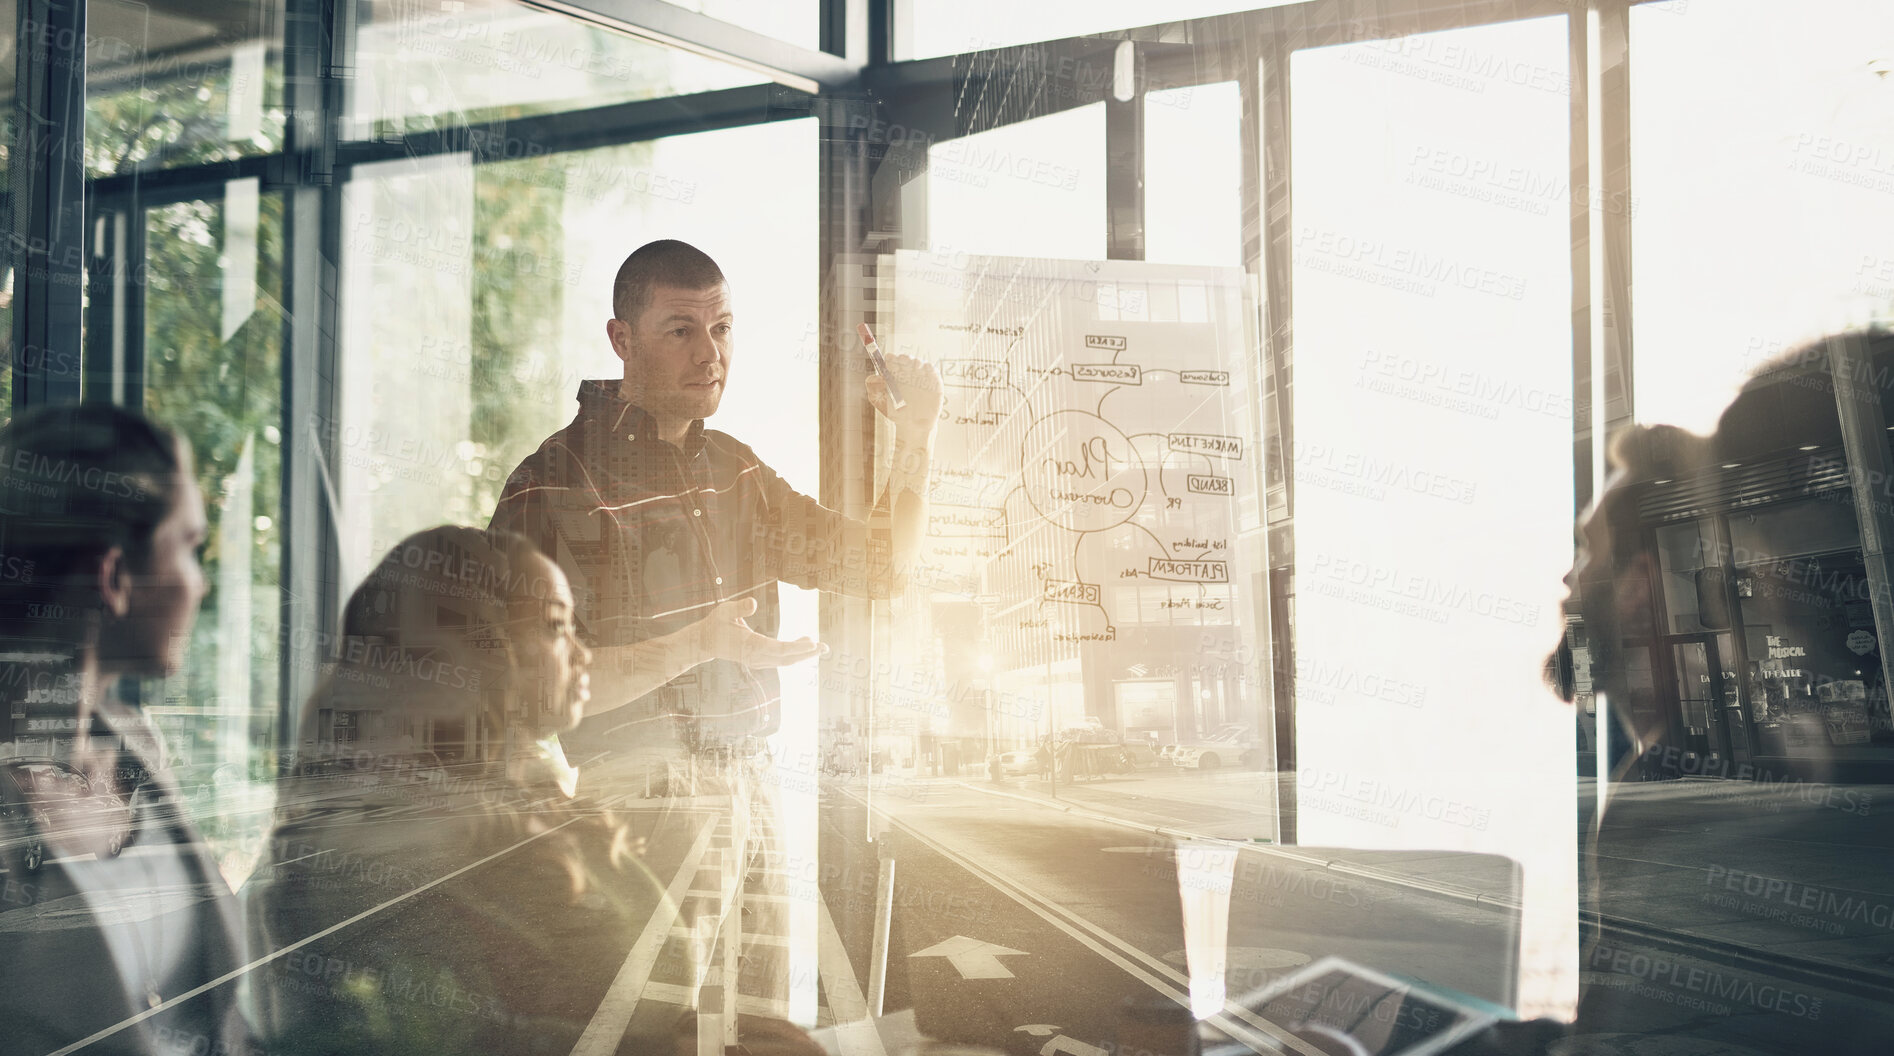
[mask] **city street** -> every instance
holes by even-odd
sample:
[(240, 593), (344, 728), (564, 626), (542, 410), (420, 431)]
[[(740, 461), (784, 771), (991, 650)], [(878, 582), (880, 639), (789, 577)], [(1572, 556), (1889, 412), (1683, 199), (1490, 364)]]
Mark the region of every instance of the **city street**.
[[(904, 1052), (923, 1037), (987, 1046), (1014, 1054), (1093, 1056), (1113, 1051), (1126, 1003), (1159, 996), (1191, 1004), (1191, 956), (1199, 958), (1199, 1007), (1226, 926), (1225, 1003), (1209, 1017), (1209, 1032), (1261, 1051), (1319, 1051), (1283, 1038), (1284, 1026), (1247, 1010), (1238, 998), (1314, 959), (1330, 955), (1477, 999), (1505, 1004), (1515, 971), (1517, 912), (1501, 898), (1466, 897), (1475, 886), (1506, 885), (1508, 863), (1469, 855), (1358, 855), (1343, 868), (1308, 849), (1187, 840), (1154, 832), (1153, 818), (1199, 799), (1209, 829), (1239, 824), (1241, 808), (1216, 804), (1217, 782), (1182, 773), (1067, 790), (1055, 804), (1029, 779), (998, 787), (955, 778), (820, 778), (814, 830), (750, 811), (724, 792), (647, 800), (642, 776), (604, 756), (588, 761), (586, 807), (578, 812), (526, 801), (493, 802), (485, 785), (411, 798), (353, 795), (343, 788), (312, 796), (245, 889), (255, 945), (243, 982), (272, 996), (265, 1014), (318, 1017), (348, 994), (373, 991), (407, 1034), (453, 1047), (503, 1019), (515, 1030), (529, 1008), (537, 1050), (581, 1054), (635, 1051), (691, 1010), (799, 1021), (833, 1054), (864, 1056)], [(1581, 1020), (1557, 1052), (1719, 1054), (1830, 1052), (1870, 1051), (1894, 1024), (1886, 1000), (1691, 952), (1660, 936), (1654, 942), (1609, 932), (1583, 963)], [(26, 956), (86, 912), (72, 894), (8, 873), (0, 933)], [(635, 868), (562, 912), (543, 912), (550, 880), (575, 855), (601, 876), (593, 855), (608, 832), (637, 851)], [(889, 870), (885, 977), (876, 978), (877, 912)], [(125, 912), (164, 913), (203, 893), (157, 893)], [(787, 788), (808, 788), (787, 769), (765, 776)], [(1187, 938), (1187, 913), (1199, 924), (1197, 950)], [(1227, 926), (1215, 918), (1227, 889)]]

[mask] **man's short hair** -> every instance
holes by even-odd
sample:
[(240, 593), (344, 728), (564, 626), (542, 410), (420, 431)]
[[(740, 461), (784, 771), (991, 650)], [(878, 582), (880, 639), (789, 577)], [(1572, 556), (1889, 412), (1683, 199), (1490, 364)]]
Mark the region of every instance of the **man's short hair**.
[(655, 286), (666, 285), (687, 290), (702, 290), (727, 283), (724, 274), (712, 258), (692, 245), (678, 240), (661, 240), (648, 243), (632, 252), (618, 268), (613, 289), (613, 313), (619, 319), (635, 326), (652, 299), (651, 291)]

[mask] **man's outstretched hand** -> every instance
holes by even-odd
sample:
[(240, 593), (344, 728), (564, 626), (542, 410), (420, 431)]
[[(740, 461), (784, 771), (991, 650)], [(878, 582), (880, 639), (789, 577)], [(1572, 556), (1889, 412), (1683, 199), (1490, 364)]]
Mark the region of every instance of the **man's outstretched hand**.
[(719, 603), (709, 615), (692, 626), (698, 651), (697, 662), (714, 658), (730, 660), (753, 667), (770, 668), (794, 664), (828, 653), (828, 647), (805, 637), (790, 641), (783, 641), (760, 634), (750, 628), (745, 620), (757, 610), (756, 598), (751, 597)]

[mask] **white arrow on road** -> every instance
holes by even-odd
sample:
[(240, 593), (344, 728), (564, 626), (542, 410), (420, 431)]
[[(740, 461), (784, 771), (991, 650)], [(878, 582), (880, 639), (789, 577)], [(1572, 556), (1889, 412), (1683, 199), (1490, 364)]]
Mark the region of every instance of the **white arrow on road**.
[(1014, 978), (1013, 974), (1002, 965), (998, 957), (1008, 955), (1026, 955), (1027, 952), (964, 936), (956, 936), (908, 956), (913, 957), (939, 956), (946, 957), (963, 979), (997, 979)]

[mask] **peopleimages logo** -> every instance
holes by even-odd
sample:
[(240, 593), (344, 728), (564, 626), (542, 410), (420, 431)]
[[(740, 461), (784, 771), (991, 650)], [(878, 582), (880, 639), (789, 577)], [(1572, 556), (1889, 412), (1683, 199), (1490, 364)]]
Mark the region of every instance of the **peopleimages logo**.
[(1410, 247), (1387, 244), (1377, 239), (1359, 237), (1352, 234), (1303, 226), (1296, 229), (1293, 241), (1296, 263), (1318, 270), (1430, 296), (1440, 287), (1457, 288), (1521, 301), (1526, 291), (1526, 279)]
[(1291, 459), (1298, 470), (1298, 483), (1319, 483), (1324, 475), (1371, 485), (1380, 495), (1370, 492), (1370, 497), (1384, 497), (1387, 488), (1460, 504), (1470, 504), (1477, 496), (1477, 482), (1397, 460), (1379, 458), (1362, 452), (1338, 450), (1323, 444), (1310, 444), (1296, 441), (1291, 443)]
[(1713, 999), (1815, 1021), (1821, 1016), (1822, 1000), (1807, 994), (1710, 969), (1698, 967), (1626, 949), (1600, 944), (1592, 950), (1589, 966), (1632, 980), (1631, 990), (1644, 996), (1728, 1015), (1732, 1008), (1706, 1004)]
[(1784, 909), (1806, 911), (1831, 921), (1849, 921), (1884, 930), (1894, 930), (1894, 905), (1886, 901), (1873, 901), (1856, 895), (1810, 885), (1805, 883), (1712, 865), (1706, 875), (1706, 885), (1716, 891), (1737, 893), (1773, 906), (1778, 902)]
[(1418, 358), (1402, 352), (1367, 349), (1358, 368), (1357, 386), (1391, 395), (1402, 396), (1491, 419), (1497, 418), (1502, 407), (1569, 421), (1573, 415), (1573, 396), (1467, 368)]
[(1312, 699), (1320, 703), (1336, 703), (1343, 699), (1351, 701), (1372, 699), (1417, 709), (1424, 705), (1427, 694), (1426, 687), (1417, 683), (1383, 674), (1310, 658), (1305, 652), (1297, 654), (1294, 662), (1298, 700)]
[[(1418, 790), (1387, 781), (1322, 768), (1306, 767), (1298, 771), (1298, 785), (1302, 789), (1305, 805), (1325, 798), (1354, 804), (1395, 815), (1408, 815), (1484, 831), (1490, 826), (1491, 810), (1435, 793)], [(1361, 820), (1377, 820), (1370, 816)]]
[(1462, 585), (1338, 555), (1316, 553), (1306, 567), (1311, 588), (1328, 595), (1445, 624), (1450, 612), (1457, 611), (1519, 625), (1534, 625), (1541, 619), (1541, 605), (1530, 604), (1488, 591), (1477, 591)]

